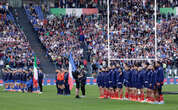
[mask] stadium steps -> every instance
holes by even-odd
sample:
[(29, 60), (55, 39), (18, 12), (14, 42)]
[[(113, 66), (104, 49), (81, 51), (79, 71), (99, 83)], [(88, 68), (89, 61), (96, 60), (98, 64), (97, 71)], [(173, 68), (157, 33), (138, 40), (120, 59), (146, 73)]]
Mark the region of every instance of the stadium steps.
[[(15, 8), (19, 16), (17, 17), (19, 17), (18, 21), (16, 21), (20, 26), (23, 30), (31, 46), (37, 57), (38, 58), (39, 58), (41, 63), (40, 64), (41, 69), (42, 67), (43, 72), (47, 74), (51, 74), (55, 73), (56, 65), (51, 62), (50, 61), (49, 57), (46, 56), (46, 50), (42, 44), (41, 43), (39, 39), (39, 35), (38, 34), (36, 31), (35, 32), (31, 23), (30, 23), (28, 18), (26, 14), (25, 15), (25, 10), (22, 8)], [(15, 15), (14, 11), (12, 12), (15, 17), (14, 13)]]

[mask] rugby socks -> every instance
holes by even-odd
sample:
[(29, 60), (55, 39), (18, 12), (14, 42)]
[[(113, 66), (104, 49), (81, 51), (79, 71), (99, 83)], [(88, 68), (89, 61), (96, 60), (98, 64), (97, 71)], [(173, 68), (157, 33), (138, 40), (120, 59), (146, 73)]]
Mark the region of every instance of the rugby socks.
[(104, 90), (104, 98), (108, 98), (109, 94), (108, 90)]
[(136, 96), (135, 100), (138, 101), (139, 95), (137, 93), (136, 95), (135, 98)]
[(158, 96), (156, 99), (157, 102), (160, 102), (160, 98)]
[(134, 94), (132, 92), (130, 95), (130, 100), (133, 100), (134, 98)]
[(115, 98), (114, 95), (115, 97), (114, 92), (114, 91), (110, 91), (110, 98)]
[(140, 100), (143, 101), (144, 101), (144, 94), (143, 92), (140, 96)]
[(160, 101), (164, 101), (163, 95), (161, 93), (159, 100)]
[(118, 93), (119, 92), (115, 92), (115, 98), (119, 98)]
[(120, 99), (124, 98), (123, 97), (123, 93), (120, 93)]
[(128, 92), (127, 91), (125, 94), (125, 98), (127, 98), (128, 100), (129, 96)]
[(155, 101), (154, 97), (152, 97), (150, 98), (151, 102), (154, 102)]

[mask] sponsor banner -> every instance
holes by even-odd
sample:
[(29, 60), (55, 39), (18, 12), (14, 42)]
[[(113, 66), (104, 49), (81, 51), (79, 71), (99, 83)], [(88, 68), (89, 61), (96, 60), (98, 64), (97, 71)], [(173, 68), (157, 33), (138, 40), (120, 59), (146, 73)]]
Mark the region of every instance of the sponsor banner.
[(68, 15), (72, 15), (79, 16), (79, 18), (82, 14), (82, 8), (66, 8), (66, 14)]
[(0, 80), (0, 86), (3, 86), (3, 80)]
[(66, 9), (64, 8), (51, 8), (50, 11), (53, 15), (58, 16), (67, 14), (66, 13)]
[(171, 13), (169, 14), (174, 13), (172, 14), (176, 15), (176, 8), (160, 8), (160, 13), (162, 14), (166, 14)]
[(169, 80), (168, 78), (168, 84), (174, 84), (174, 78), (170, 78)]
[[(178, 78), (167, 78), (169, 79), (165, 79), (164, 82), (165, 86), (167, 84), (178, 84)], [(44, 79), (43, 82), (44, 87), (45, 86), (50, 85), (56, 85), (56, 80), (54, 79)], [(96, 79), (94, 78), (89, 77), (88, 79), (87, 77), (86, 84), (89, 85), (96, 85)], [(3, 80), (0, 80), (0, 86), (3, 86), (3, 82), (4, 84)], [(75, 85), (75, 80), (73, 82)]]
[(82, 13), (86, 15), (97, 14), (98, 13), (98, 9), (96, 8), (83, 8), (82, 11)]
[(167, 84), (167, 79), (164, 79), (164, 84)]

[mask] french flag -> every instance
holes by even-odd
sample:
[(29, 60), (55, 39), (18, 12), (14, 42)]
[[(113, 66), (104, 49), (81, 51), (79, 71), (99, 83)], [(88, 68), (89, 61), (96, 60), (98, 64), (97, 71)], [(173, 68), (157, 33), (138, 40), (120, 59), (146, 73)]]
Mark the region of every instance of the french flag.
[(72, 56), (72, 52), (70, 52), (69, 59), (69, 74), (68, 83), (71, 91), (73, 87), (73, 80), (72, 71), (73, 73), (76, 69), (76, 68), (73, 57)]

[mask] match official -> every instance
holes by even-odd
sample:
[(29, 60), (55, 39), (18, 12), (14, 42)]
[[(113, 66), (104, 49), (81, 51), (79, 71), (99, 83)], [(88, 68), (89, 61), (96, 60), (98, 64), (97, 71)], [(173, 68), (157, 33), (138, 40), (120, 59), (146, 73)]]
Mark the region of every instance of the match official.
[(44, 75), (40, 69), (39, 71), (38, 78), (38, 82), (40, 89), (40, 93), (44, 92), (43, 91), (42, 81), (43, 82)]

